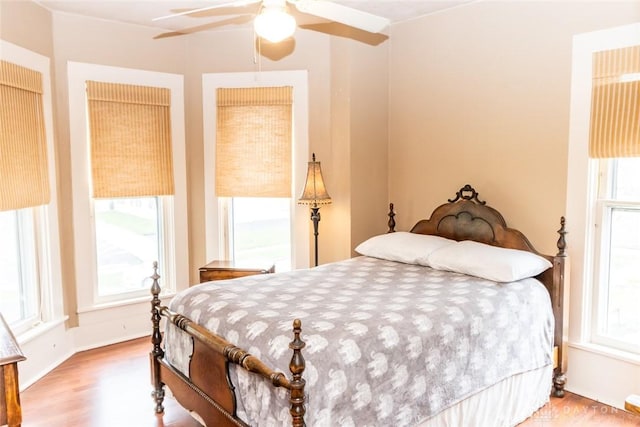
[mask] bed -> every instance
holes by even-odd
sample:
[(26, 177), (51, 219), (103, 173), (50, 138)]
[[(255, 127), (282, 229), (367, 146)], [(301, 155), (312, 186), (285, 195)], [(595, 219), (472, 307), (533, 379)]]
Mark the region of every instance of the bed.
[(175, 399), (206, 426), (458, 426), (511, 426), (523, 421), (548, 401), (549, 395), (563, 396), (565, 380), (566, 288), (567, 263), (564, 218), (560, 220), (556, 255), (540, 255), (522, 233), (508, 226), (500, 213), (482, 201), (474, 188), (466, 184), (446, 203), (436, 208), (428, 219), (418, 221), (409, 232), (396, 231), (392, 204), (388, 216), (389, 232), (361, 243), (356, 250), (361, 256), (308, 269), (198, 284), (177, 294), (167, 306), (161, 305), (159, 276), (154, 272), (151, 308), (152, 329), (151, 373), (156, 413), (162, 413), (166, 385)]

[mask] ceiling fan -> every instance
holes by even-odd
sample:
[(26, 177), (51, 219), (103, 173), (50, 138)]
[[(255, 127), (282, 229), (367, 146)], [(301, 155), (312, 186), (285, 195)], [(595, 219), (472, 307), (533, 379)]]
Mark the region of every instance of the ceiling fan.
[(294, 17), (287, 12), (287, 4), (293, 5), (300, 12), (322, 18), (372, 33), (378, 33), (385, 29), (390, 23), (389, 19), (342, 5), (328, 0), (237, 0), (229, 2), (216, 4), (200, 8), (188, 10), (152, 19), (156, 21), (181, 16), (194, 14), (213, 9), (235, 7), (246, 7), (254, 4), (258, 6), (254, 26), (256, 33), (261, 37), (272, 42), (278, 42), (291, 36), (295, 30), (297, 24)]

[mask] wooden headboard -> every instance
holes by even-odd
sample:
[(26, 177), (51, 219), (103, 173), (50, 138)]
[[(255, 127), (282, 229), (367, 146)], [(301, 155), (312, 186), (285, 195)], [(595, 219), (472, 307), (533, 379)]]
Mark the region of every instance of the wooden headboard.
[[(564, 286), (568, 276), (568, 262), (566, 252), (566, 239), (565, 218), (561, 216), (557, 244), (558, 251), (556, 255), (546, 255), (537, 251), (526, 236), (518, 230), (508, 227), (502, 214), (479, 199), (479, 194), (471, 185), (466, 184), (448, 202), (437, 207), (428, 219), (419, 220), (411, 229), (412, 233), (435, 235), (458, 241), (471, 240), (495, 246), (532, 252), (544, 257), (552, 263), (552, 267), (536, 277), (545, 285), (550, 295), (556, 323), (554, 337), (557, 354), (557, 359), (554, 374), (554, 394), (559, 397), (564, 395), (565, 376), (568, 309), (565, 305), (568, 301), (568, 286)], [(389, 232), (395, 232), (395, 213), (391, 203), (388, 217)]]

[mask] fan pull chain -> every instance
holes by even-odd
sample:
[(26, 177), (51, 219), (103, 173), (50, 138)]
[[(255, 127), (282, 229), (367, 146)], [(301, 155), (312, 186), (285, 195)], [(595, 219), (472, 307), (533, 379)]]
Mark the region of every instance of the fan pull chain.
[[(261, 39), (254, 30), (254, 40), (253, 53), (254, 51), (253, 58), (253, 62), (258, 65), (258, 72), (261, 72)], [(256, 43), (257, 45), (257, 50), (256, 47)]]

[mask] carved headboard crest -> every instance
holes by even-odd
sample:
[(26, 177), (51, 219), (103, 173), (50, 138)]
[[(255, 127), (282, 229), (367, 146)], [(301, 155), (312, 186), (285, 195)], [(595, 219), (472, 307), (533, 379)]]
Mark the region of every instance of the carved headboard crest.
[[(448, 199), (448, 203), (439, 206), (432, 213), (430, 218), (418, 221), (410, 231), (414, 233), (427, 234), (432, 234), (456, 240), (472, 240), (493, 245), (536, 252), (532, 245), (524, 235), (516, 230), (508, 228), (503, 216), (495, 209), (487, 205), (485, 201), (479, 199), (479, 194), (471, 185), (467, 184), (458, 191), (453, 199)], [(395, 225), (393, 206), (391, 204), (389, 216), (389, 232), (393, 232)]]
[[(471, 185), (467, 184), (456, 193), (456, 197), (453, 199), (448, 199), (449, 202), (453, 203), (461, 199), (465, 200), (474, 201), (482, 205), (486, 205), (486, 201), (482, 201), (478, 199), (478, 193)], [(471, 194), (465, 194), (469, 192)]]

